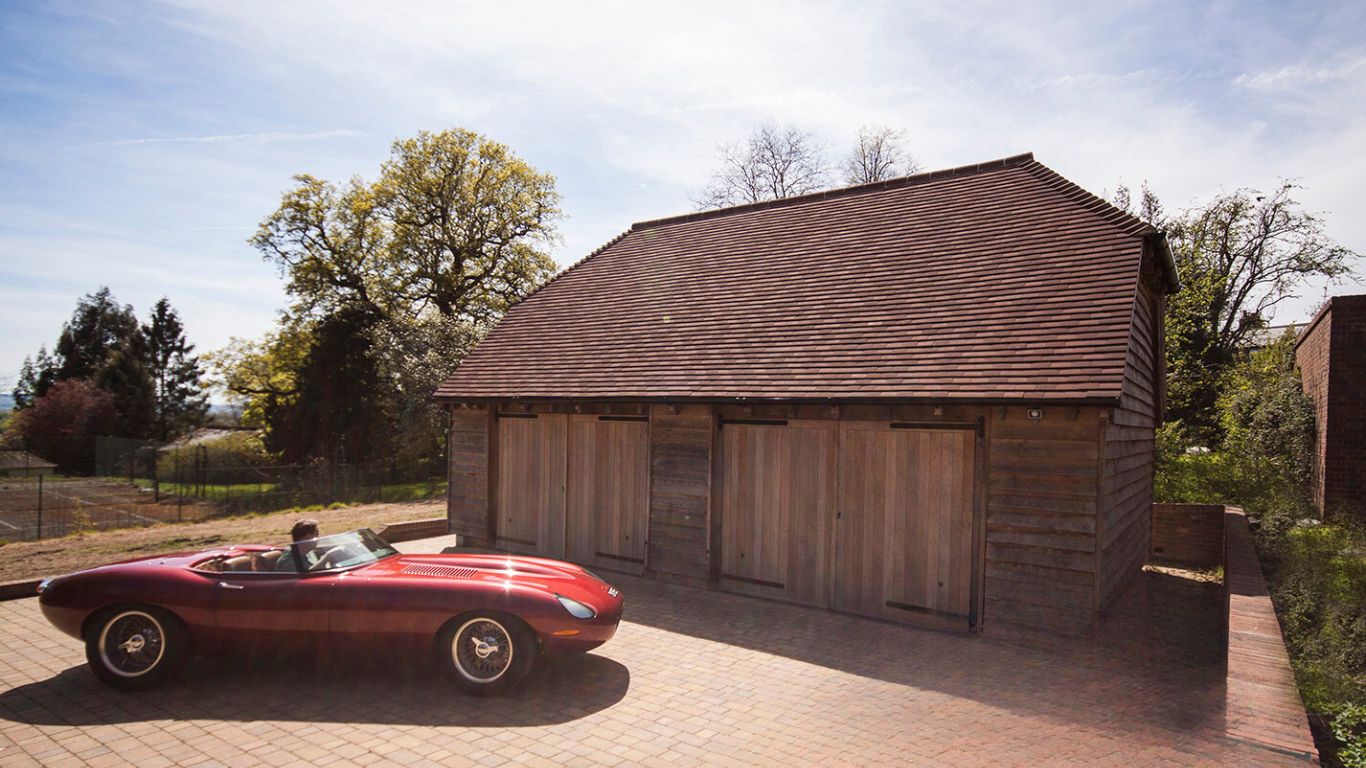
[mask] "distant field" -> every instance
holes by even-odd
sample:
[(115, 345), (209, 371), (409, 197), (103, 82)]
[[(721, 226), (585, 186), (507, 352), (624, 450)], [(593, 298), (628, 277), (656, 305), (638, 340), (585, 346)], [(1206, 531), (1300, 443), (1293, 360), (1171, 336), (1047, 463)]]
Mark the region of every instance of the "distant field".
[(0, 540), (28, 540), (37, 537), (40, 515), (43, 537), (63, 535), (77, 529), (94, 530), (144, 525), (186, 519), (200, 519), (208, 510), (187, 504), (178, 509), (174, 499), (165, 499), (159, 504), (154, 501), (154, 494), (127, 483), (98, 478), (57, 478), (45, 477), (42, 486), (41, 506), (37, 479), (0, 479)]

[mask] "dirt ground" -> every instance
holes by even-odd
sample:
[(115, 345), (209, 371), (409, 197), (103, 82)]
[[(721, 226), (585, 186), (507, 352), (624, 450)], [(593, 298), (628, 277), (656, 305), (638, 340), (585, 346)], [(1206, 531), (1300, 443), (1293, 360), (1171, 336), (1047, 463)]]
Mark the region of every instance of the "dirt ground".
[(324, 534), (363, 527), (378, 528), (390, 523), (445, 516), (445, 499), (416, 502), (363, 505), (330, 510), (307, 512), (284, 512), (100, 532), (39, 541), (11, 543), (0, 547), (0, 582), (57, 575), (116, 561), (157, 553), (201, 549), (229, 543), (273, 544), (287, 542), (289, 530), (295, 520), (304, 517), (317, 519)]

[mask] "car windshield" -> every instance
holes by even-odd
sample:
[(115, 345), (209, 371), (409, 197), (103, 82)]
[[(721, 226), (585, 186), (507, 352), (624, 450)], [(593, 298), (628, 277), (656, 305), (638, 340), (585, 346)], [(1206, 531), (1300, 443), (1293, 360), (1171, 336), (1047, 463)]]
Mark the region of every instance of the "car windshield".
[(314, 572), (338, 570), (371, 563), (398, 554), (394, 548), (367, 528), (355, 531), (325, 536), (314, 539), (300, 541), (293, 544), (299, 558), (307, 571)]

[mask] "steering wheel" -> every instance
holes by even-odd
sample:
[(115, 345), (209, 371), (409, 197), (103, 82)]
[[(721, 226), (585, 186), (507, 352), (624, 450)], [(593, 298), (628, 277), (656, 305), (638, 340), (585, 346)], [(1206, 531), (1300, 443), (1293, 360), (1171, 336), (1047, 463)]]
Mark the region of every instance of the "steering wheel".
[(308, 567), (308, 571), (325, 570), (335, 566), (334, 555), (336, 560), (339, 560), (348, 553), (346, 546), (336, 546), (331, 548), (318, 559), (318, 560)]

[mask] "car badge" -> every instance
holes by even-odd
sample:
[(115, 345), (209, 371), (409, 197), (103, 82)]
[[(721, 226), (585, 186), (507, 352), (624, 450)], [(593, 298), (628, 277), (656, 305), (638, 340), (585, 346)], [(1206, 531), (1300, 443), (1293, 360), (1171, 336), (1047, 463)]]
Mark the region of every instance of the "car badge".
[(614, 587), (609, 587), (608, 591), (609, 597), (616, 597), (619, 595), (619, 591)]

